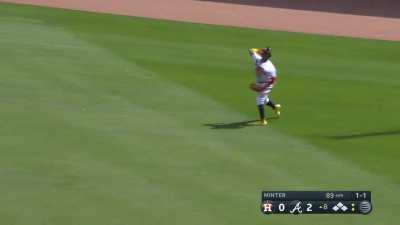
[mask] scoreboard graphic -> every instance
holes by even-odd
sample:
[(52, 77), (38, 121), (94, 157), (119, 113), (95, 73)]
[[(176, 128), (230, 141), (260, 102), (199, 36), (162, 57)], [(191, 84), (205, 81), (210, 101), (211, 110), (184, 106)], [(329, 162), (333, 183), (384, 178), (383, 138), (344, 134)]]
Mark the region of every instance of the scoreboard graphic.
[(261, 198), (261, 212), (265, 214), (292, 214), (296, 215), (301, 214), (340, 214), (367, 215), (372, 211), (371, 192), (369, 191), (263, 191)]

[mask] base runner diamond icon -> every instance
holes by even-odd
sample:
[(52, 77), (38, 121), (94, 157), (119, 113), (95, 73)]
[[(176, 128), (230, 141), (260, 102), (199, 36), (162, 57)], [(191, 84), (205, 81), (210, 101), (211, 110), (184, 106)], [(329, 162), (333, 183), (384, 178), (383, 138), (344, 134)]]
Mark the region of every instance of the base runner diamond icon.
[(341, 210), (344, 212), (348, 210), (348, 206), (347, 208), (343, 203), (339, 202), (339, 203), (335, 205), (332, 209), (336, 212), (336, 211)]

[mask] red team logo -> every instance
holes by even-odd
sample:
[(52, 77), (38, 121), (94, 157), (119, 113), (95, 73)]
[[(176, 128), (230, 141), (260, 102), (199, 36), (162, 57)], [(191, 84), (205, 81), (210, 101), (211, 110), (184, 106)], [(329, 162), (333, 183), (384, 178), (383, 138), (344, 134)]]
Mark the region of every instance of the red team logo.
[(270, 202), (265, 202), (264, 204), (263, 202), (261, 209), (262, 207), (262, 212), (266, 214), (272, 213), (273, 209), (273, 204)]

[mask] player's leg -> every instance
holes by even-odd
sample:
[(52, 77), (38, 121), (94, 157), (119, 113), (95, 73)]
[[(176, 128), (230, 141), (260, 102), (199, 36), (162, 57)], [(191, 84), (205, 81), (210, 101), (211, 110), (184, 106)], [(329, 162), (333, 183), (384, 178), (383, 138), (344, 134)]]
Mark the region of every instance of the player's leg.
[(270, 99), (266, 102), (266, 106), (267, 105), (272, 108), (275, 112), (275, 114), (279, 117), (281, 113), (280, 110), (281, 110), (281, 106), (280, 104), (276, 104)]
[(259, 113), (260, 121), (261, 125), (267, 125), (267, 121), (265, 115), (265, 111), (264, 107), (266, 98), (266, 96), (265, 94), (260, 92), (257, 97), (256, 100), (257, 105)]
[(270, 99), (266, 102), (266, 106), (267, 105), (273, 109), (277, 117), (279, 117), (281, 113), (281, 108), (282, 108), (280, 104), (276, 104)]
[(272, 90), (270, 88), (266, 94), (266, 98), (265, 101), (267, 106), (271, 107), (275, 112), (275, 114), (279, 117), (281, 113), (280, 114), (281, 106), (280, 104), (276, 104), (270, 99), (268, 95)]
[(276, 105), (275, 104), (272, 100), (268, 98), (267, 102), (266, 100), (266, 105), (270, 107), (274, 110), (276, 109)]

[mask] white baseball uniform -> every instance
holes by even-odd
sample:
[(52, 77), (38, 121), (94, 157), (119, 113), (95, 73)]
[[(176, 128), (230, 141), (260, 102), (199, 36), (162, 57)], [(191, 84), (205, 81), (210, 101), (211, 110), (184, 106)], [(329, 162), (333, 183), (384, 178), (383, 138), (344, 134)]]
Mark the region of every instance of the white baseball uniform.
[(271, 92), (274, 85), (276, 81), (277, 76), (277, 72), (275, 67), (272, 62), (268, 59), (265, 61), (259, 54), (254, 51), (251, 51), (251, 56), (255, 64), (256, 68), (256, 83), (265, 87), (262, 91), (259, 92), (256, 98), (256, 101), (257, 105), (263, 105), (269, 102), (268, 94)]

